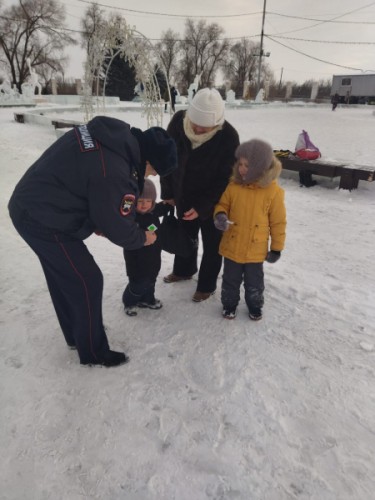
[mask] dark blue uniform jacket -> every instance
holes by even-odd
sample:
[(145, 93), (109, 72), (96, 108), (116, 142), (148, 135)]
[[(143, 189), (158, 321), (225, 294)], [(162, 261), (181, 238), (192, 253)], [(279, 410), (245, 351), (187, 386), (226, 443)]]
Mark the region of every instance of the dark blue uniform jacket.
[(86, 125), (79, 126), (68, 132), (48, 148), (44, 153), (27, 171), (17, 185), (9, 203), (10, 216), (19, 221), (29, 221), (30, 230), (46, 235), (55, 233), (70, 238), (83, 240), (97, 230), (114, 243), (127, 249), (134, 249), (142, 247), (145, 241), (145, 234), (135, 222), (135, 212), (136, 200), (139, 194), (138, 177), (142, 177), (139, 184), (143, 183), (143, 169), (138, 142), (130, 130), (130, 125), (117, 119), (106, 117), (96, 117)]

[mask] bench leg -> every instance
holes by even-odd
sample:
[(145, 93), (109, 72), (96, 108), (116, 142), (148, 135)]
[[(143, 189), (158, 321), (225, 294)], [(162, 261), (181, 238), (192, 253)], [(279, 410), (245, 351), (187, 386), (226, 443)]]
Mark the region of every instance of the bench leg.
[(311, 187), (315, 185), (316, 185), (316, 181), (312, 179), (312, 172), (308, 170), (302, 170), (299, 172), (299, 176), (300, 184), (306, 187)]
[(22, 114), (14, 113), (14, 117), (16, 122), (23, 123), (24, 123), (24, 115)]
[(358, 184), (359, 180), (355, 176), (355, 172), (353, 171), (354, 172), (343, 173), (340, 178), (339, 190), (340, 189), (345, 189), (350, 191), (354, 189), (358, 188)]

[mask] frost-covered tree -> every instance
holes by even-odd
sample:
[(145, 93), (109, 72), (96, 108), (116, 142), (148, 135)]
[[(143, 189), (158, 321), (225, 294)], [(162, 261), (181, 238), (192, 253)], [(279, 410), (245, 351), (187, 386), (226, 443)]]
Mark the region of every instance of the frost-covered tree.
[(192, 19), (187, 19), (185, 25), (185, 31), (182, 44), (182, 50), (183, 54), (181, 64), (181, 76), (183, 76), (187, 85), (193, 81), (196, 75), (201, 75), (200, 80), (200, 86), (204, 87), (213, 85), (215, 80), (216, 72), (226, 59), (229, 48), (229, 43), (227, 39), (223, 38), (224, 33), (224, 29), (216, 23), (208, 24), (205, 20), (200, 20), (196, 22)]
[(90, 54), (92, 54), (92, 44), (94, 43), (95, 35), (98, 31), (104, 32), (108, 22), (106, 18), (104, 10), (99, 7), (96, 3), (92, 3), (86, 10), (83, 18), (80, 23), (82, 28), (81, 37), (81, 44), (82, 48), (86, 50), (86, 57), (90, 57)]
[(76, 44), (75, 40), (64, 27), (65, 19), (65, 9), (62, 4), (54, 0), (19, 0), (16, 5), (6, 8), (0, 8), (0, 61), (8, 74), (11, 81), (19, 90), (30, 74), (27, 62), (29, 58), (34, 71), (40, 75), (47, 73), (52, 74), (62, 74), (67, 60), (64, 54), (64, 50), (68, 44)]
[(160, 60), (163, 64), (169, 82), (176, 77), (179, 57), (181, 46), (180, 37), (178, 33), (175, 33), (170, 29), (162, 33), (161, 41), (160, 41), (155, 45), (155, 49), (159, 56)]
[[(116, 69), (111, 69), (113, 63), (121, 58), (128, 62), (130, 66), (134, 68), (135, 81), (140, 84), (142, 88), (141, 96), (144, 113), (146, 114), (149, 126), (154, 123), (160, 124), (162, 117), (160, 103), (161, 97), (155, 70), (155, 63), (160, 68), (158, 64), (159, 59), (150, 41), (133, 27), (129, 26), (124, 18), (118, 15), (112, 15), (104, 19), (97, 9), (92, 8), (90, 15), (94, 14), (98, 22), (90, 32), (86, 33), (87, 39), (83, 38), (87, 47), (87, 55), (81, 103), (85, 113), (85, 119), (88, 120), (93, 116), (95, 103), (97, 111), (105, 112), (105, 96), (108, 83), (113, 87), (115, 77), (117, 81), (120, 77), (121, 68), (118, 63)], [(93, 100), (93, 96), (102, 97), (102, 99)], [(130, 75), (123, 73), (124, 80)]]
[[(127, 59), (118, 54), (111, 60), (112, 51), (108, 49), (107, 57), (104, 62), (102, 68), (107, 74), (105, 93), (108, 96), (118, 96), (121, 101), (131, 101), (134, 97), (134, 89), (136, 85), (135, 71), (134, 67), (130, 65)], [(108, 66), (110, 60), (111, 62), (110, 66)]]
[(227, 80), (231, 81), (232, 88), (236, 93), (237, 95), (242, 96), (243, 91), (244, 81), (252, 81), (254, 78), (257, 71), (258, 58), (256, 56), (257, 50), (259, 53), (259, 45), (257, 45), (252, 41), (243, 37), (240, 41), (231, 46), (227, 63), (223, 67), (223, 72)]

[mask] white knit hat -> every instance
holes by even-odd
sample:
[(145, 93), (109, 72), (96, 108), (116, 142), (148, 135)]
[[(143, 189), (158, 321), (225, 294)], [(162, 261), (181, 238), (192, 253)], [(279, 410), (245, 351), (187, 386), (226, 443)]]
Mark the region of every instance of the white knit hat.
[(203, 127), (214, 127), (223, 124), (224, 120), (224, 114), (225, 104), (219, 92), (215, 89), (203, 88), (196, 93), (187, 110), (187, 116), (193, 124)]

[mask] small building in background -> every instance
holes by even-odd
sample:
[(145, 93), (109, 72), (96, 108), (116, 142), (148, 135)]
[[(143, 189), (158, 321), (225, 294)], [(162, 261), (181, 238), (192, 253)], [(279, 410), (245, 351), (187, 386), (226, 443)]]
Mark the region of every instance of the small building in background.
[(364, 74), (350, 75), (334, 75), (332, 81), (331, 92), (331, 96), (337, 93), (339, 94), (341, 103), (352, 104), (371, 104), (375, 105), (375, 73), (362, 73)]

